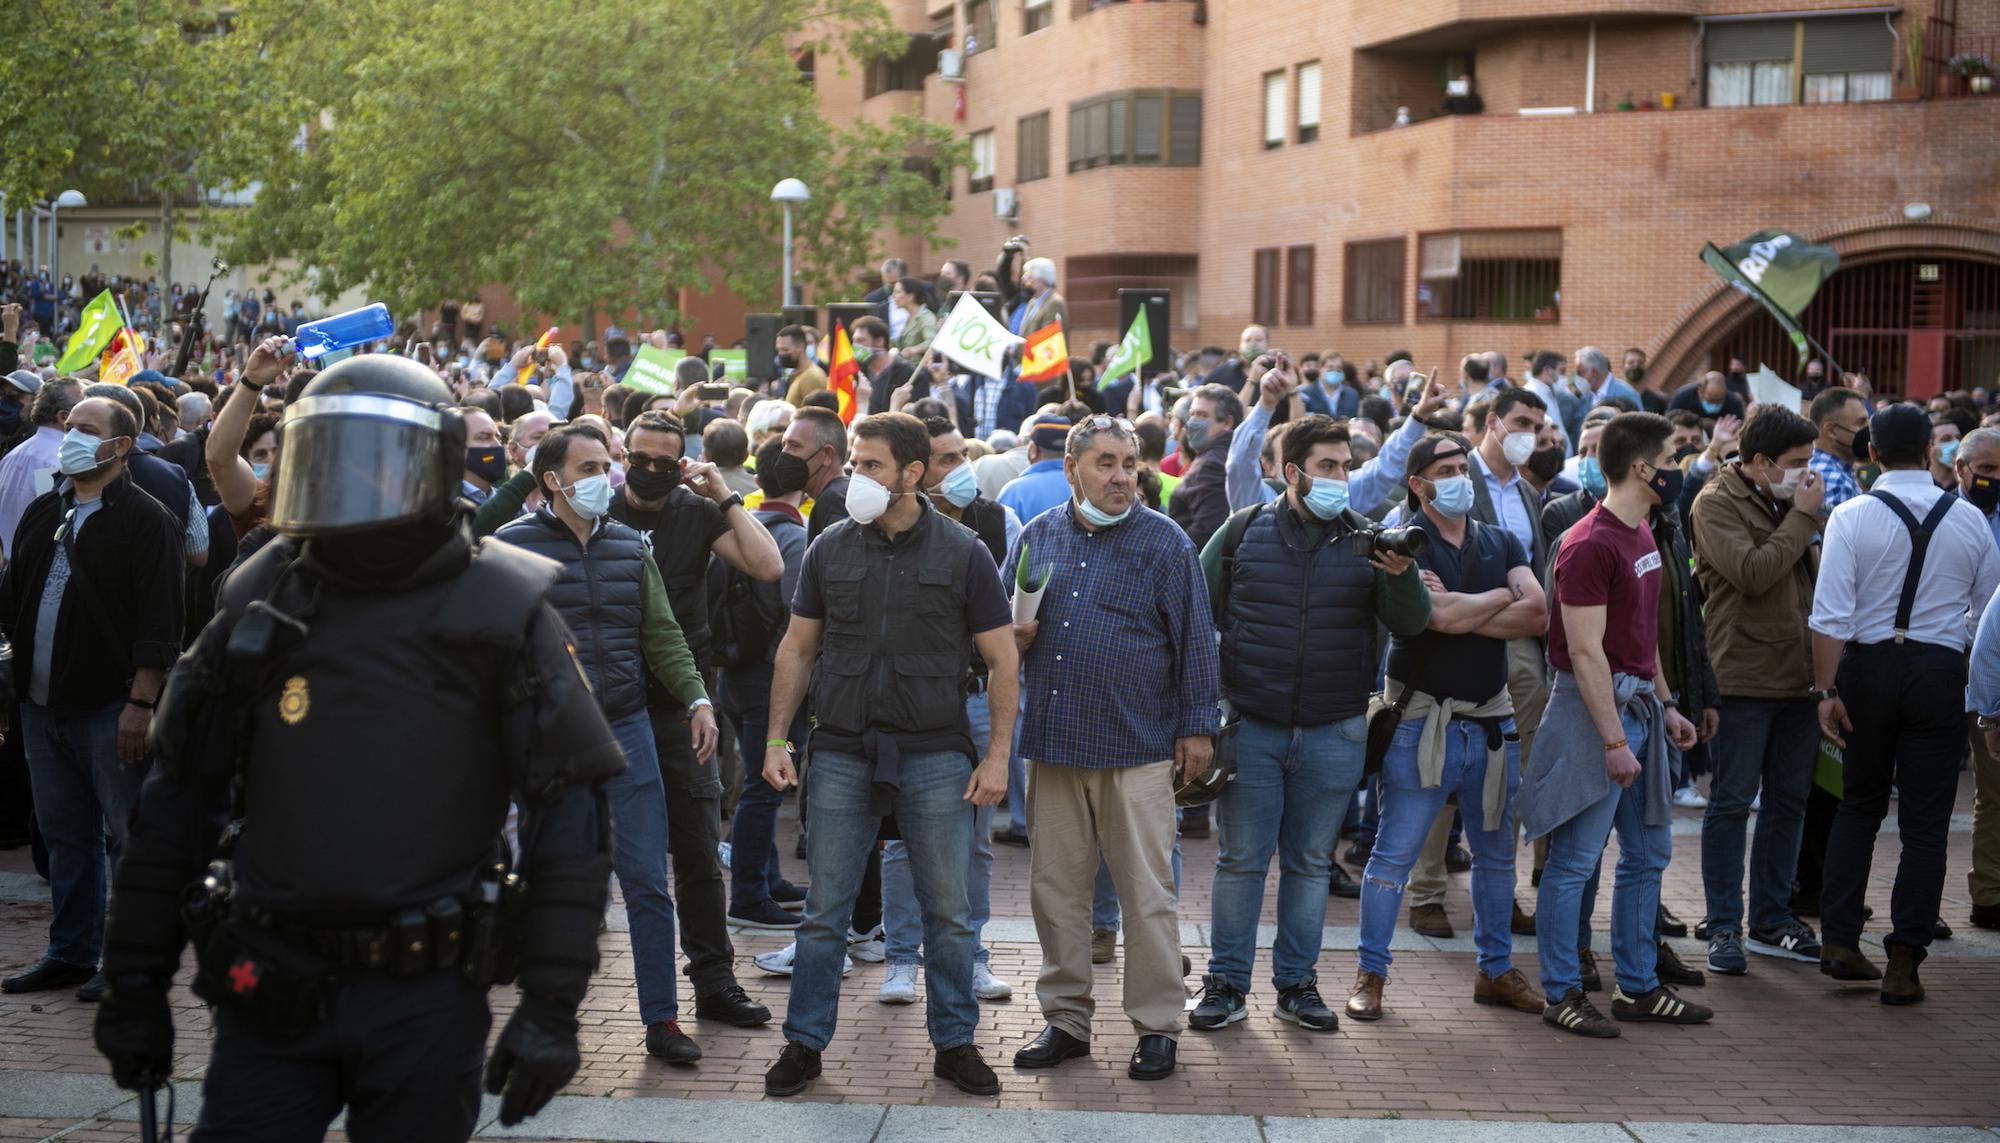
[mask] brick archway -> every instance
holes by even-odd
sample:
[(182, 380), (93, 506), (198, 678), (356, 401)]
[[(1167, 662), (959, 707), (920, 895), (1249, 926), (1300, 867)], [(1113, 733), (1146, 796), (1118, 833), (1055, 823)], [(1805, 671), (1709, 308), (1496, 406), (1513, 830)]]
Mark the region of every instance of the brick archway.
[[(1938, 213), (1923, 221), (1912, 221), (1897, 213), (1864, 216), (1839, 224), (1803, 232), (1803, 238), (1831, 245), (1842, 256), (1842, 269), (1898, 258), (1953, 257), (2000, 264), (2000, 220)], [(1663, 333), (1648, 346), (1649, 371), (1682, 378), (1701, 364), (1721, 340), (1745, 318), (1759, 309), (1758, 302), (1717, 279), (1681, 305)]]

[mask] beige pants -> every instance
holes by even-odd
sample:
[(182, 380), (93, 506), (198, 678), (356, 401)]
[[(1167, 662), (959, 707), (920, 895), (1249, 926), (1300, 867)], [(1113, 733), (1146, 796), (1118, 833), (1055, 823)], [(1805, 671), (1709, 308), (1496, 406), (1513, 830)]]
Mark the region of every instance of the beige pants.
[(1968, 716), (1974, 765), (1975, 794), (1971, 865), (1967, 878), (1969, 895), (1975, 906), (2000, 905), (2000, 762), (1988, 749), (1983, 735), (1976, 726), (1976, 716)]
[(1027, 809), (1031, 845), (1031, 907), (1044, 958), (1037, 993), (1047, 1023), (1074, 1037), (1089, 1040), (1094, 1010), (1090, 912), (1100, 849), (1116, 884), (1125, 930), (1123, 1008), (1140, 1035), (1179, 1033), (1184, 1000), (1176, 898), (1170, 859), (1177, 829), (1170, 762), (1111, 769), (1091, 769), (1031, 762)]
[[(1521, 761), (1525, 771), (1538, 723), (1546, 706), (1549, 692), (1541, 642), (1535, 638), (1512, 639), (1507, 643), (1508, 688), (1521, 741)], [(1448, 802), (1440, 813), (1410, 875), (1405, 900), (1412, 908), (1425, 905), (1443, 905), (1448, 884), (1445, 857), (1454, 811), (1459, 808)], [(1545, 861), (1546, 841), (1536, 842), (1536, 868)]]

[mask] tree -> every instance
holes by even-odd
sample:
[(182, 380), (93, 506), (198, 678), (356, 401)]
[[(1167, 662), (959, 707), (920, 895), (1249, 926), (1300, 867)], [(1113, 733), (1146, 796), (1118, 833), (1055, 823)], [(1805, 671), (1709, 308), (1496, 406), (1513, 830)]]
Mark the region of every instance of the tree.
[[(941, 182), (967, 155), (948, 130), (911, 118), (838, 127), (825, 122), (793, 59), (797, 50), (862, 59), (898, 52), (906, 42), (878, 0), (648, 0), (616, 5), (534, 0), (452, 6), (447, 17), (425, 0), (244, 0), (227, 43), (270, 100), (218, 141), (239, 184), (260, 184), (252, 207), (214, 213), (235, 262), (294, 260), (318, 269), (322, 294), (361, 285), (402, 313), (491, 281), (507, 281), (525, 309), (559, 314), (631, 305), (670, 317), (678, 287), (719, 281), (746, 299), (777, 298), (780, 217), (767, 194), (783, 176), (805, 178), (815, 194), (798, 218), (803, 281), (823, 289), (846, 284), (868, 263), (883, 228), (932, 239), (949, 202)], [(283, 123), (309, 124), (301, 145)]]

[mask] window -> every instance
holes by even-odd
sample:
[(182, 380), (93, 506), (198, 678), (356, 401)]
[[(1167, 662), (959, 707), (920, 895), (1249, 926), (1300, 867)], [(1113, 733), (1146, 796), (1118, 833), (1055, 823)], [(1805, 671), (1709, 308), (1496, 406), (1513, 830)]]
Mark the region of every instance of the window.
[(1263, 145), (1266, 150), (1281, 147), (1286, 139), (1287, 101), (1287, 89), (1286, 74), (1282, 71), (1274, 71), (1265, 74), (1263, 82), (1263, 108), (1264, 112), (1263, 135)]
[(1049, 113), (1041, 112), (1018, 120), (1016, 160), (1017, 164), (1016, 183), (1023, 183), (1048, 177), (1049, 171)]
[(1895, 55), (1894, 38), (1881, 16), (1846, 16), (1712, 23), (1704, 32), (1709, 107), (1731, 107), (1882, 100), (1890, 97)]
[(995, 47), (997, 43), (997, 30), (995, 10), (995, 0), (966, 0), (965, 9), (966, 40), (964, 53), (968, 56)]
[(973, 134), (970, 138), (972, 158), (968, 187), (970, 194), (992, 190), (996, 166), (995, 135), (990, 129)]
[(1406, 238), (1398, 237), (1392, 239), (1347, 243), (1345, 253), (1344, 317), (1347, 324), (1399, 323), (1403, 322), (1403, 296)]
[(1311, 245), (1289, 246), (1285, 252), (1285, 324), (1296, 327), (1311, 326), (1314, 321), (1314, 280), (1316, 248)]
[(1112, 92), (1069, 105), (1068, 170), (1072, 172), (1108, 165), (1196, 165), (1200, 162), (1201, 97), (1197, 94), (1155, 90)]
[(1030, 34), (1050, 26), (1053, 18), (1053, 0), (1024, 0), (1023, 35)]
[(925, 78), (937, 72), (941, 41), (928, 34), (912, 34), (905, 53), (895, 58), (878, 58), (869, 64), (866, 71), (864, 97), (869, 98), (890, 91), (923, 91)]
[(1562, 236), (1560, 230), (1502, 230), (1458, 232), (1423, 236), (1420, 245), (1419, 317), (1426, 320), (1517, 322), (1554, 321), (1559, 317)]
[(1297, 142), (1303, 144), (1315, 141), (1319, 133), (1321, 92), (1321, 65), (1317, 60), (1299, 65), (1297, 69)]
[(1279, 279), (1280, 251), (1277, 247), (1254, 250), (1252, 323), (1268, 326), (1278, 326), (1280, 281)]

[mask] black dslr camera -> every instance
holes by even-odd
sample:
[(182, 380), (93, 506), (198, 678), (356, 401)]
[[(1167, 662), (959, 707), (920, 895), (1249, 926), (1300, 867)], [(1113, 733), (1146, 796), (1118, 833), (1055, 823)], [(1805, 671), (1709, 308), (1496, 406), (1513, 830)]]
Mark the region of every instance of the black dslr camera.
[(1428, 549), (1428, 534), (1423, 528), (1415, 526), (1401, 527), (1386, 527), (1378, 525), (1356, 534), (1357, 547), (1367, 552), (1399, 555), (1415, 559)]

